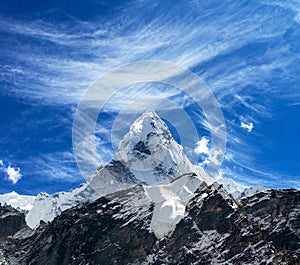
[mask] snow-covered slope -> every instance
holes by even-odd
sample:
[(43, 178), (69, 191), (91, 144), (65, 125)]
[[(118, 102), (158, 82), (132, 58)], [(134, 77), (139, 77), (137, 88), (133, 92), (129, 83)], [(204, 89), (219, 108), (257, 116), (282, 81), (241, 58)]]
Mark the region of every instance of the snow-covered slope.
[(39, 225), (41, 220), (45, 222), (50, 222), (58, 215), (63, 211), (81, 203), (89, 202), (98, 198), (99, 197), (94, 190), (89, 187), (87, 183), (81, 185), (77, 188), (68, 192), (59, 192), (55, 194), (51, 195), (44, 192), (37, 195), (32, 208), (29, 212), (26, 217), (26, 221), (29, 227), (35, 228)]
[(20, 195), (16, 192), (14, 191), (9, 193), (3, 194), (0, 195), (0, 204), (5, 205), (9, 205), (16, 209), (22, 210), (25, 211), (30, 211), (33, 206), (35, 198), (35, 196), (21, 195)]
[(249, 197), (261, 192), (267, 192), (267, 189), (262, 186), (258, 185), (259, 186), (252, 186), (244, 189), (240, 196), (240, 198), (242, 198)]
[(153, 186), (144, 186), (145, 192), (149, 199), (155, 203), (155, 205), (150, 227), (158, 239), (159, 239), (169, 234), (176, 226), (185, 215), (185, 210), (186, 206), (190, 200), (194, 196), (194, 192), (199, 188), (200, 184), (205, 183), (201, 177), (206, 175), (203, 169), (202, 175), (199, 176), (193, 173), (185, 174), (179, 178), (175, 179), (171, 183)]
[(77, 204), (94, 200), (104, 195), (129, 188), (138, 184), (148, 185), (165, 184), (182, 175), (188, 173), (193, 173), (197, 174), (201, 181), (205, 181), (209, 186), (214, 181), (206, 174), (202, 174), (201, 168), (193, 166), (183, 152), (183, 148), (173, 138), (167, 126), (158, 116), (154, 111), (147, 111), (132, 124), (129, 131), (120, 143), (116, 153), (110, 162), (103, 167), (99, 168), (87, 183), (70, 192), (62, 192), (52, 195), (42, 193), (37, 196), (32, 209), (27, 216), (28, 225), (33, 228), (38, 226), (41, 220), (48, 222), (52, 220), (63, 211)]
[(233, 195), (237, 198), (241, 199), (242, 198), (249, 197), (255, 194), (262, 192), (266, 192), (268, 190), (262, 186), (254, 186), (246, 187), (246, 188), (239, 185), (232, 179), (230, 178), (220, 178), (216, 180), (218, 183), (223, 185), (223, 186), (227, 191), (229, 193)]

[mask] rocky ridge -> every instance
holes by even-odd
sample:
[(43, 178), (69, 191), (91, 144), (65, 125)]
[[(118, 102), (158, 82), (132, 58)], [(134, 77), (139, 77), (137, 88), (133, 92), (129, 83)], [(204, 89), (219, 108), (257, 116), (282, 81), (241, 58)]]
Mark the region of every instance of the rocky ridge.
[(208, 186), (204, 181), (195, 192), (194, 196), (186, 206), (185, 215), (169, 234), (159, 239), (154, 234), (150, 227), (154, 209), (154, 204), (146, 195), (141, 185), (105, 196), (92, 203), (79, 205), (65, 211), (52, 222), (40, 228), (30, 237), (21, 239), (15, 238), (13, 244), (7, 245), (3, 251), (8, 264), (148, 264), (300, 264), (300, 191), (294, 190), (270, 190), (239, 201), (226, 192), (222, 186), (216, 183)]

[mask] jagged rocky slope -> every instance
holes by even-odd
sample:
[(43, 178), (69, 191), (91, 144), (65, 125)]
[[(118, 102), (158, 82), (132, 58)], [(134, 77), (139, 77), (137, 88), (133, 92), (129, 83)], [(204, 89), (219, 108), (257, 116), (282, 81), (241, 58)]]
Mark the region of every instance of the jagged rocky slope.
[(2, 265), (7, 264), (3, 255), (3, 250), (7, 245), (9, 240), (14, 240), (12, 239), (14, 235), (18, 235), (19, 238), (22, 238), (22, 234), (27, 234), (28, 237), (30, 234), (30, 230), (25, 221), (25, 215), (19, 211), (15, 209), (10, 206), (2, 206), (0, 203), (0, 264)]
[(0, 239), (5, 237), (14, 235), (15, 233), (23, 228), (27, 227), (25, 220), (25, 215), (22, 213), (11, 207), (3, 206), (0, 203)]
[(196, 191), (193, 197), (186, 206), (185, 215), (169, 234), (162, 238), (158, 239), (151, 229), (151, 223), (153, 216), (154, 204), (145, 193), (143, 186), (138, 186), (105, 196), (92, 203), (79, 205), (64, 212), (51, 223), (38, 229), (33, 236), (23, 239), (17, 239), (3, 250), (8, 264), (146, 264), (300, 264), (300, 191), (292, 190), (273, 190), (258, 194), (240, 201), (228, 194), (220, 184), (215, 184), (208, 186), (203, 182)]

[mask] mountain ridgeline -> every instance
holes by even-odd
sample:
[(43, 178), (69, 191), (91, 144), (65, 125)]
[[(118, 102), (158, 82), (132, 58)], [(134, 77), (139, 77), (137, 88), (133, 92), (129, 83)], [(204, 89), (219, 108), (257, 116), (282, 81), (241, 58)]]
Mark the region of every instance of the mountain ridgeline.
[(155, 205), (146, 195), (142, 186), (138, 186), (110, 194), (91, 203), (79, 205), (65, 211), (50, 223), (39, 227), (33, 234), (27, 237), (20, 237), (9, 238), (2, 242), (2, 252), (7, 264), (96, 264), (226, 264), (300, 264), (300, 192), (295, 190), (273, 190), (257, 194), (239, 201), (227, 193), (222, 186), (216, 183), (209, 186), (203, 182), (195, 192), (193, 197), (186, 206), (185, 215), (168, 235), (158, 239), (151, 229), (151, 224)]

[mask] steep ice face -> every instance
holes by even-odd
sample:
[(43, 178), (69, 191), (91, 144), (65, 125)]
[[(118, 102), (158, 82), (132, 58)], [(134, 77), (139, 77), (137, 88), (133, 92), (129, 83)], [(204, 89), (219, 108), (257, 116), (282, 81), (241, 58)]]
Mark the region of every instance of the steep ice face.
[(0, 195), (0, 203), (3, 205), (9, 205), (16, 209), (22, 210), (26, 212), (31, 210), (31, 207), (32, 209), (35, 198), (35, 196), (21, 195), (20, 195), (16, 192), (14, 191), (9, 193), (3, 194)]

